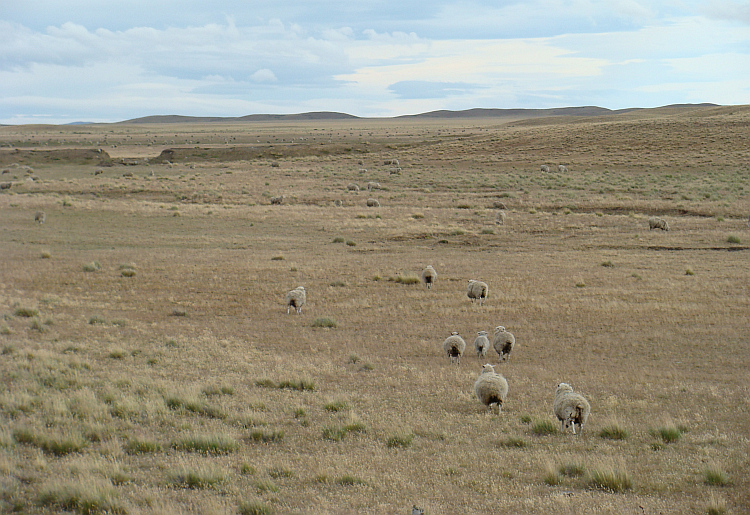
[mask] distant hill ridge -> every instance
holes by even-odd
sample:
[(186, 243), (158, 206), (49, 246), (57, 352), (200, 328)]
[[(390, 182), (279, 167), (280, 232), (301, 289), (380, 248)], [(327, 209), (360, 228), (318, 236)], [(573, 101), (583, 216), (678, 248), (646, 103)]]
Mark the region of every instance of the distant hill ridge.
[[(594, 106), (581, 106), (543, 109), (524, 109), (476, 108), (456, 111), (446, 110), (439, 110), (419, 114), (398, 116), (391, 119), (444, 119), (467, 118), (532, 118), (562, 116), (570, 116), (591, 117), (609, 115), (649, 109), (650, 108), (632, 108), (615, 110)], [(126, 124), (140, 124), (157, 123), (161, 124), (176, 123), (211, 123), (279, 121), (322, 120), (342, 120), (369, 119), (344, 113), (323, 111), (294, 114), (256, 114), (237, 117), (203, 117), (176, 115), (154, 115), (122, 121), (117, 123)], [(676, 104), (664, 106), (661, 108), (680, 108), (719, 107), (719, 104), (705, 103), (699, 104)]]

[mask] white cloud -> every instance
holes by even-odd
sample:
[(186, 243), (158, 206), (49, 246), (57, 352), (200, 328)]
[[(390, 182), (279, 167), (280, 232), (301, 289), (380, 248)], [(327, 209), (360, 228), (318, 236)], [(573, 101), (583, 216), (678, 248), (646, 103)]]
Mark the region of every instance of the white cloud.
[(277, 78), (272, 70), (265, 68), (259, 70), (252, 74), (251, 79), (256, 82), (266, 83), (277, 82)]

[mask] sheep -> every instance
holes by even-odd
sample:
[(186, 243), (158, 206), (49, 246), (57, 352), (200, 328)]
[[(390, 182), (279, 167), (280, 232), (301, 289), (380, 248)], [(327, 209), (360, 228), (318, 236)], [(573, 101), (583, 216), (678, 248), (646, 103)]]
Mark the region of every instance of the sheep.
[(436, 271), (432, 265), (428, 265), (422, 272), (421, 277), (427, 288), (427, 289), (431, 289), (431, 288), (438, 276)]
[(402, 169), (399, 167), (395, 168), (391, 168), (389, 172), (389, 175), (401, 175)]
[(451, 336), (446, 339), (443, 344), (443, 348), (450, 359), (450, 362), (460, 365), (460, 359), (465, 350), (466, 344), (462, 337), (459, 336), (458, 332), (452, 332)]
[(399, 166), (399, 162), (398, 159), (387, 159), (385, 160), (384, 161), (384, 165), (386, 165)]
[(662, 219), (658, 217), (650, 217), (649, 220), (649, 229), (652, 230), (657, 228), (665, 231), (669, 231), (669, 226), (666, 220)]
[(567, 173), (568, 171), (567, 167), (566, 166), (561, 164), (562, 165), (558, 165), (558, 172), (563, 173)]
[(513, 334), (509, 332), (502, 326), (497, 326), (494, 331), (494, 335), (492, 345), (498, 355), (499, 362), (503, 362), (508, 360), (509, 356), (515, 345), (515, 338)]
[(380, 204), (378, 200), (373, 198), (368, 198), (366, 202), (367, 207), (380, 207)]
[(555, 397), (553, 407), (553, 412), (561, 423), (561, 432), (572, 426), (573, 434), (576, 434), (575, 426), (578, 424), (580, 433), (587, 420), (590, 410), (590, 404), (581, 394), (574, 392), (572, 387), (566, 383), (559, 383), (556, 388)]
[(286, 293), (286, 298), (287, 314), (289, 314), (291, 308), (295, 308), (297, 314), (301, 314), (302, 307), (306, 302), (306, 292), (304, 286), (300, 286)]
[(477, 358), (480, 360), (485, 357), (490, 346), (489, 340), (487, 336), (487, 331), (479, 331), (476, 338), (474, 342), (475, 349), (477, 353)]
[(488, 410), (493, 410), (492, 406), (495, 405), (499, 414), (507, 396), (508, 390), (508, 384), (503, 375), (495, 372), (493, 365), (486, 364), (482, 366), (482, 370), (474, 385), (474, 392), (478, 400), (488, 408)]
[(46, 221), (46, 216), (45, 212), (41, 211), (37, 211), (35, 214), (35, 218), (34, 219), (36, 223), (42, 224)]
[(334, 206), (337, 207), (341, 207), (343, 206), (343, 202), (339, 199), (335, 199), (337, 200), (334, 200)]
[(505, 211), (501, 210), (497, 212), (495, 222), (498, 225), (504, 225), (506, 219), (506, 215)]
[(359, 186), (357, 184), (353, 183), (349, 183), (346, 187), (348, 191), (350, 191), (359, 192), (360, 190)]
[(380, 183), (376, 182), (368, 182), (367, 187), (368, 190), (372, 190), (375, 189), (379, 190), (382, 188), (381, 187)]
[(544, 164), (542, 165), (541, 166), (541, 171), (546, 173), (550, 172), (550, 169), (548, 165)]
[(0, 190), (10, 189), (12, 186), (12, 182), (4, 182), (0, 183)]
[(488, 295), (488, 286), (485, 282), (477, 281), (472, 279), (468, 281), (467, 290), (467, 295), (470, 299), (472, 303), (478, 299), (480, 307)]
[(424, 515), (424, 509), (420, 508), (415, 505), (413, 505), (412, 510), (412, 515)]
[(282, 196), (278, 196), (272, 197), (270, 199), (270, 203), (273, 205), (281, 205), (285, 197), (284, 195), (280, 195)]

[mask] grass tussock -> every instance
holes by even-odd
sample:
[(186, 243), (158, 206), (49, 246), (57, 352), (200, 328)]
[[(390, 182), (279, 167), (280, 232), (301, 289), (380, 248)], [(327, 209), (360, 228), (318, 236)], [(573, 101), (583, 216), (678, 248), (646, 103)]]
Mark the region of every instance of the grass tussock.
[(421, 283), (421, 278), (415, 275), (404, 275), (398, 274), (400, 275), (389, 277), (388, 281), (393, 282), (398, 284), (413, 285)]
[(96, 272), (102, 269), (101, 264), (97, 261), (93, 261), (93, 262), (82, 265), (82, 270), (85, 272)]
[(630, 435), (629, 431), (625, 428), (621, 426), (618, 422), (612, 422), (600, 429), (599, 436), (604, 439), (617, 440), (626, 440)]
[(521, 437), (511, 436), (500, 442), (500, 445), (504, 447), (515, 448), (525, 448), (529, 446), (529, 442), (525, 439)]
[(392, 448), (406, 448), (410, 447), (413, 441), (414, 435), (411, 433), (397, 433), (392, 435), (387, 438), (386, 443), (387, 447)]
[(39, 313), (39, 309), (29, 307), (19, 306), (13, 312), (15, 316), (26, 318), (38, 317)]
[(228, 474), (223, 468), (209, 464), (192, 467), (182, 466), (168, 473), (168, 479), (174, 486), (183, 488), (198, 489), (214, 488), (219, 486), (227, 480)]
[(123, 447), (123, 451), (130, 455), (147, 454), (159, 453), (163, 451), (163, 446), (158, 441), (146, 439), (134, 438), (130, 438)]
[(283, 441), (285, 434), (283, 430), (274, 431), (270, 430), (262, 430), (256, 429), (249, 434), (248, 439), (253, 442), (260, 443), (277, 443)]
[(558, 433), (558, 429), (556, 424), (549, 420), (545, 419), (541, 419), (536, 421), (532, 424), (530, 429), (533, 434), (539, 436), (546, 436)]
[(198, 434), (187, 435), (177, 439), (172, 442), (171, 447), (177, 450), (215, 455), (222, 454), (228, 454), (237, 451), (239, 447), (238, 442), (232, 437), (228, 435), (219, 433), (210, 435)]
[(253, 500), (249, 501), (242, 501), (238, 507), (238, 515), (271, 515), (273, 512), (272, 508), (267, 504), (260, 500)]
[(655, 438), (661, 439), (663, 443), (668, 444), (675, 443), (679, 441), (682, 435), (682, 430), (676, 425), (670, 423), (656, 428), (649, 429), (649, 434)]
[(312, 327), (323, 328), (336, 328), (338, 324), (333, 318), (327, 317), (321, 317), (315, 319), (312, 323)]
[(703, 473), (704, 483), (710, 486), (714, 486), (725, 487), (731, 484), (731, 480), (726, 472), (716, 465), (711, 465), (703, 469)]
[(61, 510), (74, 512), (86, 515), (107, 514), (124, 515), (128, 512), (119, 500), (119, 493), (111, 481), (103, 479), (87, 478), (77, 481), (68, 481), (54, 482), (41, 488), (37, 502), (40, 507), (55, 510)]
[(623, 493), (632, 489), (633, 485), (632, 480), (628, 472), (622, 469), (611, 467), (602, 467), (591, 470), (589, 477), (589, 485), (593, 488), (613, 493)]

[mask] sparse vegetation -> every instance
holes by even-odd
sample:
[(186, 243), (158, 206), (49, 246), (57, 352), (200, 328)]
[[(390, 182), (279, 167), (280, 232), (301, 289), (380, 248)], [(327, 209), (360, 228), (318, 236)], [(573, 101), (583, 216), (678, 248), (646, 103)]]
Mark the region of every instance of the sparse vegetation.
[(329, 328), (337, 328), (337, 322), (333, 319), (329, 317), (320, 317), (322, 318), (317, 318), (312, 322), (312, 327)]

